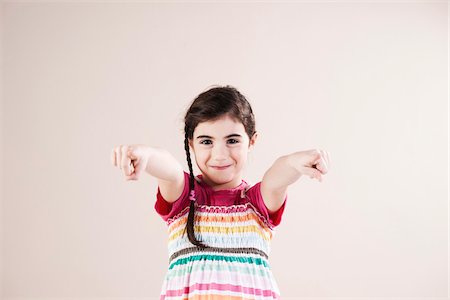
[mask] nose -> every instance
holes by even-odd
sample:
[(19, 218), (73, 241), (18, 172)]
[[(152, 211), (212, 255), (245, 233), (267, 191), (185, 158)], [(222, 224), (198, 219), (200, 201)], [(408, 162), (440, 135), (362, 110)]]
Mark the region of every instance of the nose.
[(228, 151), (227, 147), (219, 144), (217, 145), (215, 145), (212, 150), (212, 156), (216, 161), (225, 160), (228, 156)]

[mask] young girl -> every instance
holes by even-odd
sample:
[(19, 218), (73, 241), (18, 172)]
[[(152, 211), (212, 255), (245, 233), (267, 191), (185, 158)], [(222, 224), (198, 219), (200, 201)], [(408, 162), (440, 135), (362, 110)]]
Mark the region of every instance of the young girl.
[[(116, 146), (112, 153), (112, 163), (122, 169), (127, 180), (138, 180), (143, 170), (158, 179), (155, 209), (168, 226), (168, 243), (169, 265), (162, 286), (159, 299), (280, 299), (280, 292), (269, 263), (270, 243), (276, 226), (280, 224), (287, 198), (287, 186), (293, 183), (303, 174), (322, 181), (322, 176), (328, 172), (329, 164), (328, 152), (319, 150), (300, 151), (278, 158), (264, 175), (261, 181), (252, 186), (242, 178), (244, 166), (257, 138), (254, 116), (250, 104), (238, 90), (230, 86), (216, 86), (200, 94), (192, 103), (185, 116), (185, 138), (184, 143), (189, 171), (185, 172), (180, 164), (165, 150), (144, 145)], [(190, 154), (191, 149), (201, 174), (194, 177)]]

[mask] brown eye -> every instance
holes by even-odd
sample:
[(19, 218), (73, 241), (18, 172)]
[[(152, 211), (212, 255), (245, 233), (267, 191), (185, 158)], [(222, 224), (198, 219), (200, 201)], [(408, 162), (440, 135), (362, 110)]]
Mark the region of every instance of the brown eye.
[(231, 144), (234, 144), (239, 143), (239, 141), (235, 139), (231, 139), (228, 141), (234, 141), (236, 142)]

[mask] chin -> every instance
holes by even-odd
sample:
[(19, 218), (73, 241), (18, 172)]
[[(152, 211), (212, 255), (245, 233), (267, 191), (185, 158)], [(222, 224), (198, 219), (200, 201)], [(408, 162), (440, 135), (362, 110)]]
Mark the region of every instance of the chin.
[(211, 178), (221, 179), (219, 180), (222, 181), (230, 181), (234, 178), (235, 174), (235, 172), (234, 171), (224, 170), (217, 170), (213, 168), (208, 172), (208, 176)]

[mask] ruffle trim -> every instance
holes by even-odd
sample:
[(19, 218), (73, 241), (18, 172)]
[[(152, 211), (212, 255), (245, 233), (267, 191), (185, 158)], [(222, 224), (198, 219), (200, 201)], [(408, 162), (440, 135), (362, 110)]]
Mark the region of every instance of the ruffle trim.
[[(236, 237), (225, 239), (220, 239), (212, 235), (208, 235), (200, 234), (200, 240), (210, 248), (211, 248), (213, 244), (215, 248), (254, 248), (269, 254), (271, 251), (270, 241), (265, 240), (255, 235), (247, 236), (251, 240), (243, 239), (240, 237)], [(168, 244), (168, 253), (174, 253), (182, 249), (193, 245), (185, 238), (176, 240)], [(197, 238), (199, 236), (196, 234)]]
[(259, 249), (251, 247), (228, 248), (208, 247), (204, 249), (199, 247), (195, 246), (179, 250), (171, 255), (169, 258), (169, 264), (176, 258), (184, 255), (194, 253), (198, 254), (212, 252), (230, 254), (255, 254), (259, 255), (263, 257), (267, 260), (269, 259), (268, 255), (263, 251)]
[[(229, 206), (217, 206), (203, 205), (199, 205), (195, 203), (196, 207), (199, 211), (206, 212), (221, 213), (240, 212), (245, 212), (249, 206), (250, 206), (257, 215), (266, 225), (269, 229), (275, 231), (274, 227), (259, 211), (252, 203), (248, 202), (244, 204), (236, 204)], [(170, 224), (188, 212), (191, 207), (187, 206), (179, 213), (171, 218), (167, 218), (167, 224)]]

